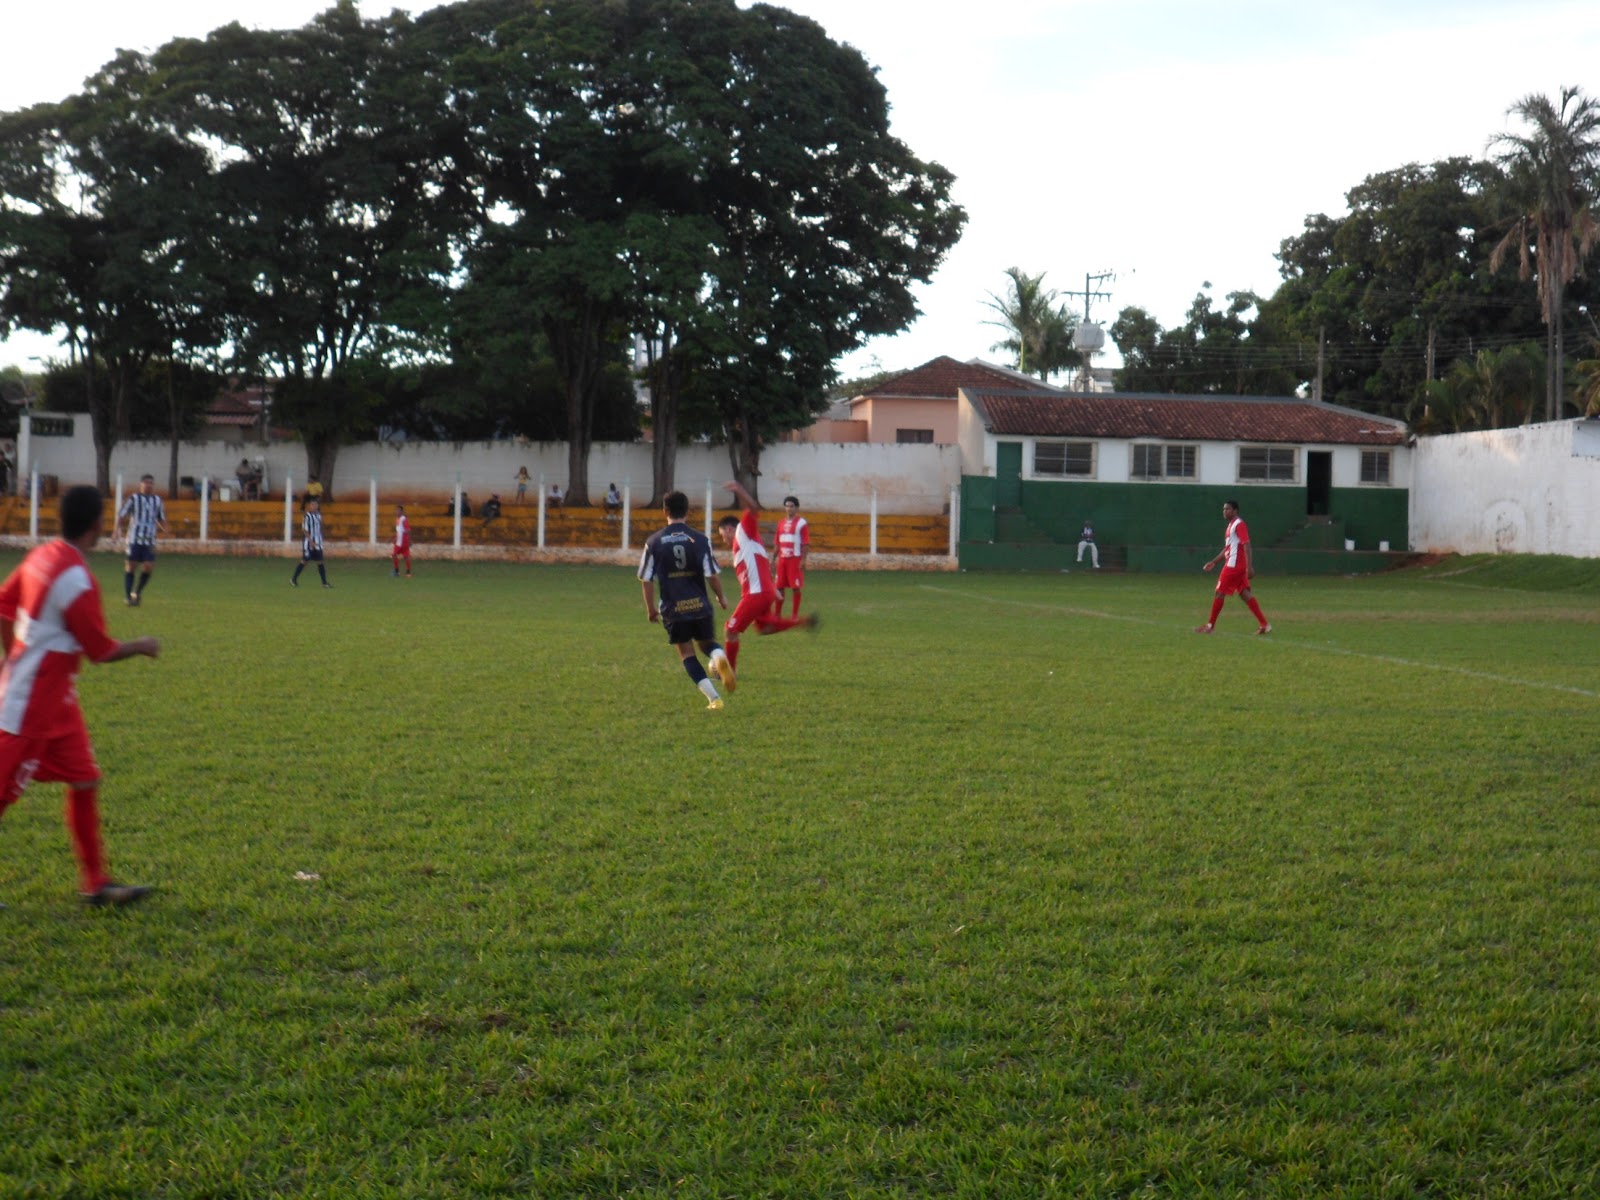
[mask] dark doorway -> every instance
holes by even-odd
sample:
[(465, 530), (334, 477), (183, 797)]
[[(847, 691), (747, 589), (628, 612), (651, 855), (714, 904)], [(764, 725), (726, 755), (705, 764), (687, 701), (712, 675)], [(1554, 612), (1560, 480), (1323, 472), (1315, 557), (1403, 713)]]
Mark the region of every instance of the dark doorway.
[(1332, 452), (1307, 452), (1306, 480), (1307, 484), (1307, 504), (1306, 511), (1308, 516), (1328, 516), (1331, 508)]

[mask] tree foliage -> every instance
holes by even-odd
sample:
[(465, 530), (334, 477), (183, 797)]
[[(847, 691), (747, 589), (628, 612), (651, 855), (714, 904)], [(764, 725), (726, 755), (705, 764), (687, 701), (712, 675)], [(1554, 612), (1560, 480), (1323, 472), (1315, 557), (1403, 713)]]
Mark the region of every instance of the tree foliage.
[[(597, 429), (637, 428), (634, 415), (618, 416), (614, 380), (627, 369), (635, 333), (645, 339), (660, 491), (677, 438), (707, 431), (728, 440), (736, 472), (754, 489), (762, 445), (822, 409), (838, 356), (913, 319), (912, 285), (926, 281), (958, 236), (965, 216), (950, 200), (951, 176), (889, 135), (887, 96), (867, 62), (810, 21), (766, 4), (743, 9), (732, 0), (470, 0), (409, 17), (366, 18), (344, 0), (297, 31), (250, 31), (236, 24), (114, 62), (81, 98), (0, 118), (0, 322), (64, 331), (82, 358), (90, 401), (97, 369), (125, 382), (157, 355), (261, 371), (281, 382), (277, 412), (304, 436), (312, 467), (330, 487), (339, 443), (399, 414), (413, 428), (561, 429), (570, 446), (568, 493), (587, 494), (587, 456)], [(562, 411), (553, 419), (545, 391), (527, 381), (553, 363)], [(129, 426), (113, 386), (110, 410), (95, 420), (110, 439)]]

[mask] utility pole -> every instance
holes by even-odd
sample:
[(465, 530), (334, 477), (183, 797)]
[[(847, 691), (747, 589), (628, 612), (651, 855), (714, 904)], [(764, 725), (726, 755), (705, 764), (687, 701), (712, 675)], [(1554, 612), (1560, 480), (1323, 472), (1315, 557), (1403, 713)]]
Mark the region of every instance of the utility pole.
[(1324, 396), (1325, 350), (1325, 325), (1319, 327), (1319, 337), (1316, 374), (1313, 390), (1313, 400), (1320, 403)]
[(1081, 355), (1082, 361), (1078, 382), (1079, 390), (1085, 393), (1092, 391), (1092, 378), (1091, 363), (1092, 355), (1104, 346), (1104, 332), (1090, 321), (1089, 316), (1092, 299), (1097, 298), (1109, 299), (1110, 292), (1097, 289), (1094, 285), (1104, 281), (1114, 281), (1116, 277), (1110, 270), (1097, 273), (1086, 273), (1085, 277), (1083, 317), (1074, 335), (1074, 345)]

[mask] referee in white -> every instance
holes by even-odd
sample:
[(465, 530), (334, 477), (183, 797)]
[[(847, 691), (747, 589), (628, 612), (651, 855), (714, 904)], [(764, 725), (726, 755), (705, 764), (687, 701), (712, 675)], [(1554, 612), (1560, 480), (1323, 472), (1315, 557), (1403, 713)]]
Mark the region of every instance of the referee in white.
[[(127, 540), (124, 578), (125, 604), (138, 607), (144, 589), (150, 581), (156, 556), (155, 546), (157, 534), (167, 531), (163, 501), (155, 492), (153, 475), (145, 474), (141, 478), (138, 490), (127, 497), (118, 515), (118, 533), (122, 533), (125, 522)], [(136, 570), (140, 577), (135, 585)]]

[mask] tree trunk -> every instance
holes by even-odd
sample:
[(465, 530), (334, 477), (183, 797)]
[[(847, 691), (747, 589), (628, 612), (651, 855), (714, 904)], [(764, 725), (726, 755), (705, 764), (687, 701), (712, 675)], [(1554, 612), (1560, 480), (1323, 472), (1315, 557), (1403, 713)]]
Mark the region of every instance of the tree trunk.
[(315, 476), (323, 487), (323, 499), (330, 502), (333, 498), (334, 471), (339, 448), (339, 439), (331, 434), (308, 438), (306, 442), (308, 479)]
[(750, 424), (741, 418), (729, 430), (728, 449), (733, 476), (759, 504), (758, 480), (760, 476), (759, 463), (762, 448), (759, 439), (747, 433)]
[(650, 381), (652, 440), (651, 456), (653, 493), (650, 507), (661, 507), (667, 494), (675, 490), (675, 469), (678, 432), (678, 396), (679, 374), (671, 348), (673, 337), (671, 327), (667, 326), (663, 332), (659, 357), (653, 339), (647, 347), (648, 377)]

